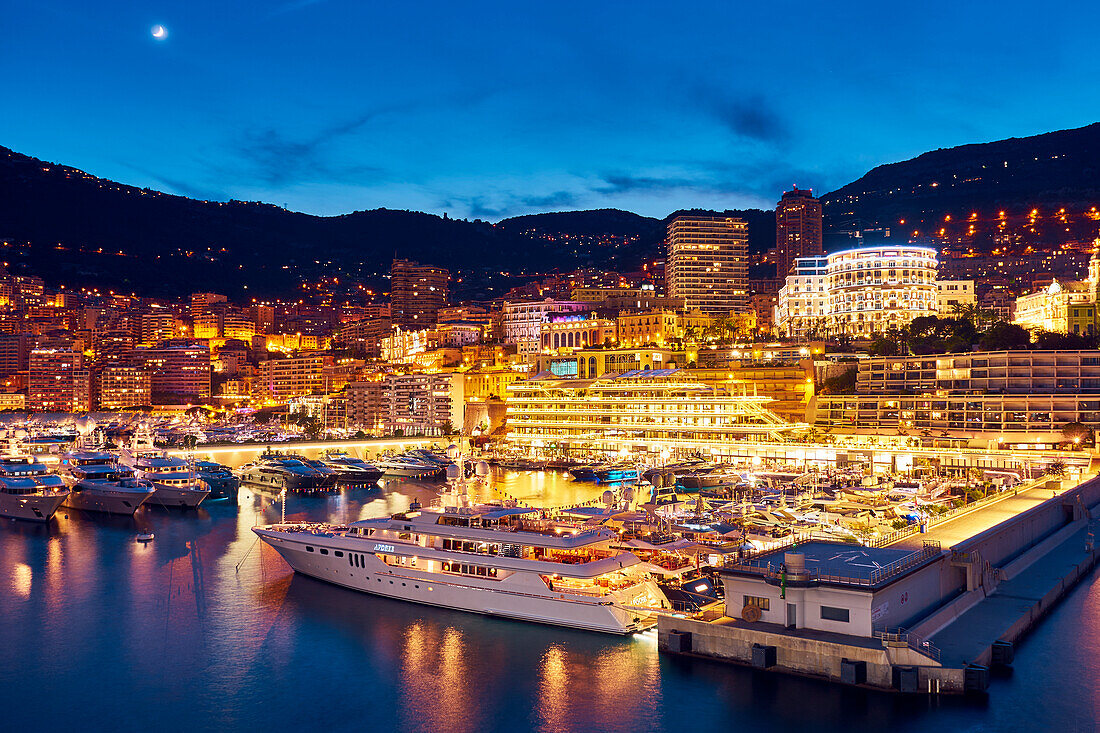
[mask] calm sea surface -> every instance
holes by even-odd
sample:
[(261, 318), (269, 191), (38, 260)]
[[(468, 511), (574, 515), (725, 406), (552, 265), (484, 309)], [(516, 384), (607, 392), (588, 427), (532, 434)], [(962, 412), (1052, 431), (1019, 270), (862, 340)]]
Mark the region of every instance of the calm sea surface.
[[(236, 505), (222, 501), (188, 513), (147, 506), (133, 520), (62, 512), (47, 526), (0, 521), (0, 731), (324, 730), (331, 731), (618, 731), (1097, 730), (1100, 713), (1100, 581), (1087, 578), (1020, 647), (1012, 675), (995, 678), (987, 700), (911, 698), (847, 689), (795, 677), (764, 674), (720, 663), (658, 655), (652, 634), (622, 638), (452, 612), (363, 595), (292, 574), (275, 552), (255, 543), (250, 526), (279, 520), (279, 501), (244, 488)], [(335, 496), (289, 498), (287, 519), (345, 521), (400, 512), (413, 497), (430, 501), (437, 487), (400, 480), (380, 490), (350, 488)], [(602, 490), (550, 472), (497, 475), (493, 489), (538, 505), (563, 505), (596, 498)], [(141, 529), (155, 532), (155, 542), (142, 546), (133, 539)]]

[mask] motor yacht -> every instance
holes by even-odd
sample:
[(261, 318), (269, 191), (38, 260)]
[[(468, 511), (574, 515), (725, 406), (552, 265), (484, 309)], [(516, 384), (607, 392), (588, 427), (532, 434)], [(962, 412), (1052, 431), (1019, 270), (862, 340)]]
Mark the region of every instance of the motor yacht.
[(595, 470), (595, 476), (597, 481), (607, 483), (612, 483), (634, 481), (639, 480), (639, 471), (636, 466), (625, 464), (617, 464), (601, 467)]
[(575, 481), (597, 481), (597, 471), (602, 467), (595, 465), (582, 465), (569, 469), (568, 472)]
[(133, 515), (137, 510), (157, 490), (150, 482), (136, 477), (131, 469), (119, 465), (116, 455), (91, 449), (64, 453), (60, 461), (60, 476), (71, 491), (62, 505), (69, 508), (118, 514)]
[(236, 499), (241, 482), (239, 478), (235, 476), (230, 468), (221, 464), (207, 461), (194, 461), (194, 470), (198, 478), (205, 483), (210, 492), (209, 500)]
[(238, 468), (235, 472), (243, 483), (264, 487), (278, 491), (322, 491), (332, 487), (336, 479), (335, 473), (321, 471), (305, 462), (298, 457), (271, 452), (265, 452), (255, 460)]
[(399, 455), (380, 457), (376, 462), (377, 467), (383, 470), (385, 477), (408, 477), (422, 479), (441, 477), (446, 469), (442, 466), (404, 454)]
[(121, 449), (120, 454), (122, 464), (132, 469), (136, 477), (150, 482), (156, 490), (148, 500), (149, 503), (164, 506), (191, 508), (198, 507), (210, 493), (210, 489), (202, 482), (187, 461), (182, 458), (168, 455), (166, 451), (148, 447), (135, 442), (133, 449)]
[(332, 451), (323, 454), (321, 460), (325, 465), (336, 473), (338, 480), (356, 484), (374, 484), (383, 476), (384, 472), (381, 468), (364, 460), (343, 452)]
[(46, 467), (31, 456), (0, 456), (0, 516), (35, 521), (48, 521), (69, 495), (69, 490), (58, 475), (50, 473)]
[(618, 534), (609, 528), (543, 519), (540, 510), (492, 505), (467, 506), (464, 497), (456, 502), (445, 496), (443, 505), (345, 525), (285, 524), (253, 527), (255, 533), (278, 552), (296, 572), (367, 593), (482, 614), (618, 634), (634, 633), (654, 625), (660, 610), (671, 611), (671, 605), (657, 583), (659, 567), (643, 561), (633, 552), (610, 549)]

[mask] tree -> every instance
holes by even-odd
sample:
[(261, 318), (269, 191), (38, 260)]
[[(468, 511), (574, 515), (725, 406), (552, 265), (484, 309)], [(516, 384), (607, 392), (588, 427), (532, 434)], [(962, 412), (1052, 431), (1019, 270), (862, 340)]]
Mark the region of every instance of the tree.
[(1031, 345), (1031, 336), (1029, 332), (1019, 325), (1001, 322), (993, 325), (980, 337), (978, 344), (981, 351), (992, 351), (1022, 349), (1028, 349)]
[(1046, 468), (1044, 472), (1045, 475), (1060, 479), (1066, 475), (1066, 465), (1064, 461), (1060, 460), (1053, 460)]
[(1093, 349), (1097, 347), (1097, 341), (1093, 335), (1067, 334), (1042, 331), (1036, 337), (1035, 342), (1036, 348), (1046, 350), (1078, 350)]
[(1080, 445), (1091, 445), (1094, 441), (1094, 432), (1091, 427), (1080, 422), (1070, 422), (1063, 426), (1061, 430), (1062, 435), (1067, 443), (1073, 443), (1075, 446)]

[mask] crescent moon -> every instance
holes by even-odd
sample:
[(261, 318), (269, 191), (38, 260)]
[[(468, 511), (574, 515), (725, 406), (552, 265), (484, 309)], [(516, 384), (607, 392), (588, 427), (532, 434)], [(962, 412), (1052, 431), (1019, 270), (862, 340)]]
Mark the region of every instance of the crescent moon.
[(164, 39), (167, 35), (166, 28), (162, 25), (155, 25), (152, 29), (152, 36), (157, 39)]

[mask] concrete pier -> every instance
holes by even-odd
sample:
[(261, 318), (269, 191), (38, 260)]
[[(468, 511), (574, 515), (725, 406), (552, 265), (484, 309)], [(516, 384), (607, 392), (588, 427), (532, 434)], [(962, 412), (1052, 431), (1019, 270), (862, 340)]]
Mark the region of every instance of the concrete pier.
[(1011, 664), (1016, 644), (1065, 594), (1094, 568), (1098, 554), (1092, 531), (1100, 525), (1100, 479), (1094, 478), (1072, 489), (1051, 496), (1022, 511), (946, 549), (934, 563), (895, 584), (907, 597), (906, 583), (913, 584), (912, 593), (927, 592), (927, 583), (916, 585), (938, 572), (941, 581), (940, 602), (889, 633), (876, 632), (869, 637), (744, 620), (747, 615), (727, 590), (727, 615), (712, 620), (666, 617), (659, 619), (657, 640), (661, 651), (712, 657), (769, 670), (817, 677), (838, 682), (915, 693), (959, 693), (984, 691), (988, 685), (990, 666)]

